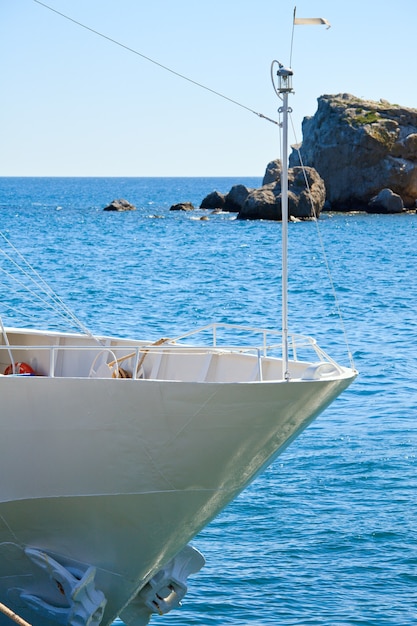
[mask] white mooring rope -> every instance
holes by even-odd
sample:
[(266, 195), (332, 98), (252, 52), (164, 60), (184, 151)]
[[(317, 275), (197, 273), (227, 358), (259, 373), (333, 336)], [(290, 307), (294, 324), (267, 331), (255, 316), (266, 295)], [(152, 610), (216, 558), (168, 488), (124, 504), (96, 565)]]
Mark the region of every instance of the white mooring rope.
[(6, 606), (4, 604), (0, 603), (0, 611), (20, 626), (32, 626), (29, 623), (19, 616)]

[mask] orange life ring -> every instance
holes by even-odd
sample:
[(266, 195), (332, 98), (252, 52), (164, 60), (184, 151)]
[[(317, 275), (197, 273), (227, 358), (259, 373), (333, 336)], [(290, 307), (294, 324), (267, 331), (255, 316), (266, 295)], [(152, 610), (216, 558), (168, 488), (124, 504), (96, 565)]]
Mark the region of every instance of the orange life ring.
[(31, 366), (25, 363), (21, 362), (16, 362), (14, 365), (14, 369), (15, 371), (13, 373), (13, 366), (11, 365), (7, 366), (4, 371), (4, 375), (10, 375), (14, 373), (20, 375), (34, 376), (35, 374), (34, 370), (31, 367)]

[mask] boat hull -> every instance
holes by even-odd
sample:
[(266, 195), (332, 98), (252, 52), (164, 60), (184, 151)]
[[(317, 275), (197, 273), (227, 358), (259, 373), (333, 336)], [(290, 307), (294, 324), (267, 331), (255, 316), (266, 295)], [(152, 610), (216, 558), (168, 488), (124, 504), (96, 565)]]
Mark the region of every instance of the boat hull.
[[(64, 566), (83, 571), (92, 566), (96, 569), (95, 584), (104, 594), (107, 601), (102, 624), (110, 624), (147, 581), (174, 556), (260, 472), (329, 404), (349, 385), (353, 377), (349, 369), (346, 375), (324, 380), (251, 383), (187, 383), (149, 380), (44, 378), (40, 377), (1, 377), (1, 415), (0, 471), (3, 478), (0, 501), (0, 599), (35, 626), (55, 626), (58, 622), (32, 613), (22, 600), (17, 600), (17, 589), (36, 594), (53, 604), (66, 599), (58, 596), (53, 580), (41, 585), (22, 550), (29, 548), (43, 551)], [(0, 625), (9, 623), (0, 616)]]

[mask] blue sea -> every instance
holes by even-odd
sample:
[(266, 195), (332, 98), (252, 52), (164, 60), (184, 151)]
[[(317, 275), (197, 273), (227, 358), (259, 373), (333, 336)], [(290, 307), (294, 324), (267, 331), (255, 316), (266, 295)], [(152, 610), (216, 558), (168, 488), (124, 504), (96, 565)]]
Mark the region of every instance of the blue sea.
[[(190, 626), (310, 626), (407, 626), (417, 623), (417, 275), (416, 270), (417, 214), (394, 215), (338, 214), (324, 213), (318, 222), (289, 223), (289, 330), (315, 336), (322, 347), (341, 363), (348, 365), (346, 338), (360, 374), (356, 382), (302, 434), (278, 460), (193, 540), (194, 545), (206, 556), (206, 566), (192, 578), (182, 608), (163, 617), (154, 616), (151, 625)], [(197, 178), (1, 178), (0, 182), (1, 248), (6, 249), (6, 238), (19, 250), (2, 257), (1, 315), (5, 324), (61, 328), (60, 322), (35, 299), (35, 293), (27, 297), (22, 286), (11, 281), (22, 255), (92, 332), (144, 337), (150, 340), (177, 335), (214, 320), (280, 329), (281, 223), (264, 221), (237, 221), (234, 214), (211, 215), (198, 210), (191, 213), (169, 211), (171, 204), (190, 200), (196, 207), (212, 190), (227, 192), (236, 182), (259, 187), (261, 179)], [(102, 208), (115, 198), (126, 198), (138, 208), (135, 212), (118, 213), (104, 212)]]

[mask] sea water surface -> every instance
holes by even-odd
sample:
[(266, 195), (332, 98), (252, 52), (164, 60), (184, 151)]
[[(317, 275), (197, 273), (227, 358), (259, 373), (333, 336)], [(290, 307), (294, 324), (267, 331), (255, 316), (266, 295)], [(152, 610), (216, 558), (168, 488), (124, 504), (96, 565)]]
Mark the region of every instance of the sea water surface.
[[(359, 375), (357, 381), (308, 428), (278, 460), (196, 537), (193, 543), (206, 557), (206, 567), (191, 579), (182, 607), (163, 617), (155, 616), (150, 623), (180, 626), (265, 626), (269, 625), (366, 626), (405, 626), (417, 623), (417, 395), (416, 256), (417, 214), (372, 215), (352, 214), (323, 214), (318, 222), (289, 223), (289, 330), (315, 336), (322, 347), (341, 363), (349, 364), (346, 345), (320, 245), (323, 241), (347, 337)], [(215, 189), (226, 193), (236, 182), (258, 187), (261, 179), (159, 178), (115, 179), (4, 178), (0, 180), (1, 249), (7, 237), (92, 332), (144, 337), (151, 340), (180, 334), (214, 320), (280, 329), (281, 223), (264, 221), (236, 221), (233, 214), (188, 213), (169, 211), (170, 205), (187, 200), (198, 206), (205, 195)], [(22, 261), (17, 251), (1, 257), (2, 277), (0, 309), (5, 324), (59, 328), (56, 319), (10, 277)], [(115, 198), (125, 198), (137, 206), (137, 211), (125, 213), (103, 212), (103, 207)]]

